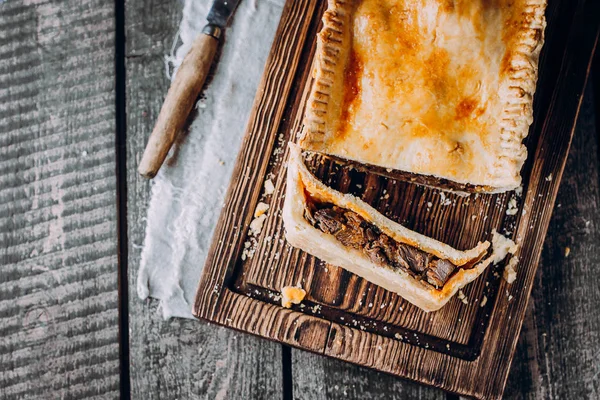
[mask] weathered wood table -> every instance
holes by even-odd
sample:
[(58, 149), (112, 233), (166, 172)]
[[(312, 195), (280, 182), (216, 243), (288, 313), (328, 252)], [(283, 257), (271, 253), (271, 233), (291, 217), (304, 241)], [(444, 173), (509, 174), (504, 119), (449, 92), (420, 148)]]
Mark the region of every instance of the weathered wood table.
[[(0, 399), (43, 398), (116, 398), (319, 399), (346, 398), (369, 399), (449, 399), (455, 396), (358, 367), (289, 348), (201, 322), (182, 320), (162, 321), (155, 301), (141, 302), (136, 297), (135, 283), (144, 231), (150, 183), (137, 175), (136, 167), (169, 84), (165, 76), (163, 56), (169, 52), (181, 15), (181, 4), (178, 0), (111, 2), (88, 0), (42, 1), (0, 0), (0, 275)], [(570, 154), (506, 392), (505, 398), (600, 399), (600, 220), (600, 150), (599, 146), (600, 70), (588, 84)]]

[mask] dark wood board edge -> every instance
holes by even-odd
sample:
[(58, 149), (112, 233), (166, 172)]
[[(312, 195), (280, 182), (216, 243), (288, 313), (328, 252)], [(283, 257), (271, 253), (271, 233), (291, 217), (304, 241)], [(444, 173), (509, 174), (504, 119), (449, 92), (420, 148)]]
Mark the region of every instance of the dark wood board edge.
[[(391, 324), (385, 325), (385, 329), (381, 329), (381, 323), (374, 319), (345, 311), (304, 299), (300, 305), (291, 305), (293, 310), (331, 322), (349, 326), (354, 325), (364, 332), (401, 341), (405, 343), (438, 352), (468, 361), (475, 361), (479, 356), (483, 339), (473, 338), (466, 344), (455, 342), (437, 337), (418, 331)], [(280, 293), (247, 283), (240, 279), (229, 289), (234, 292), (266, 303), (279, 305), (280, 299)]]
[[(530, 180), (534, 185), (530, 186), (525, 201), (526, 214), (520, 219), (518, 236), (531, 229), (522, 244), (520, 270), (522, 278), (509, 289), (520, 294), (514, 301), (501, 297), (497, 301), (489, 331), (504, 332), (505, 336), (492, 338), (486, 335), (481, 358), (470, 364), (464, 361), (449, 360), (447, 370), (454, 369), (469, 379), (461, 382), (455, 377), (439, 380), (408, 374), (406, 370), (391, 369), (386, 371), (457, 393), (485, 398), (500, 398), (508, 373), (510, 362), (501, 362), (512, 357), (527, 303), (542, 244), (537, 238), (544, 235), (547, 229), (578, 112), (582, 93), (589, 70), (589, 61), (596, 44), (598, 35), (598, 5), (589, 1), (580, 3), (576, 17), (583, 21), (573, 23), (567, 50), (563, 57), (561, 72), (542, 130), (541, 143), (543, 138), (552, 135), (552, 142), (562, 144), (557, 146), (561, 151), (540, 157), (541, 147), (536, 150), (537, 155)], [(193, 312), (200, 317), (216, 320), (218, 300), (227, 298), (231, 292), (225, 288), (227, 268), (236, 257), (230, 257), (227, 264), (216, 264), (219, 273), (207, 277), (207, 268), (201, 280)], [(503, 367), (493, 372), (500, 377), (492, 384), (477, 382), (476, 375), (490, 373), (489, 368), (499, 365)], [(202, 297), (214, 289), (216, 296), (208, 296), (211, 302), (210, 307), (202, 311)], [(447, 357), (420, 349), (424, 357), (433, 360)], [(358, 361), (326, 349), (324, 353), (354, 362)], [(238, 179), (242, 177), (241, 154), (234, 175)], [(370, 365), (360, 363), (385, 372), (383, 366), (376, 363)], [(222, 217), (217, 230), (222, 235), (224, 226)], [(238, 241), (230, 242), (240, 246), (240, 229), (236, 229)], [(232, 186), (226, 204), (231, 206)], [(581, 68), (581, 60), (587, 58), (586, 68)], [(501, 344), (505, 344), (498, 353), (492, 352)], [(534, 179), (547, 177), (551, 172), (555, 175), (550, 179)], [(246, 224), (242, 225), (245, 229), (251, 215), (248, 213)], [(218, 261), (213, 253), (210, 261)], [(362, 332), (362, 336), (377, 335)], [(257, 189), (263, 180), (257, 180)], [(256, 106), (263, 103), (257, 98)], [(245, 140), (243, 151), (248, 146)], [(243, 215), (245, 209), (237, 211)], [(240, 252), (233, 251), (230, 256)], [(539, 196), (543, 201), (536, 201)], [(213, 244), (220, 241), (216, 238)]]
[[(331, 322), (277, 305), (267, 303), (245, 295), (234, 292), (226, 288), (221, 293), (222, 305), (210, 321), (229, 328), (259, 336), (270, 340), (317, 353), (323, 354), (331, 326)], [(207, 319), (204, 314), (198, 314), (199, 318)]]
[[(301, 22), (313, 17), (318, 4), (318, 0), (300, 0), (286, 2), (259, 88), (239, 154), (236, 161), (231, 181), (207, 257), (196, 295), (193, 310), (194, 315), (209, 319), (214, 319), (227, 278), (239, 256), (252, 215), (252, 211), (257, 203), (267, 166), (257, 154), (269, 155), (274, 145), (281, 116), (284, 112), (285, 102), (278, 102), (280, 98), (286, 99), (292, 87), (308, 29), (308, 25)], [(286, 52), (288, 48), (294, 49)]]

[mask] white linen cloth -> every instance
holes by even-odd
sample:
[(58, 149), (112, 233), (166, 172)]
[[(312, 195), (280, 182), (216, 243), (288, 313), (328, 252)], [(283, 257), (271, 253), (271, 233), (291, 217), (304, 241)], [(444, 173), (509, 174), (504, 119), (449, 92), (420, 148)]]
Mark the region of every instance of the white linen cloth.
[[(283, 8), (284, 0), (242, 0), (225, 35), (225, 41), (215, 74), (196, 106), (196, 114), (176, 156), (171, 156), (170, 163), (165, 163), (153, 183), (147, 217), (147, 225), (136, 289), (140, 298), (145, 300), (148, 296), (160, 299), (163, 318), (177, 317), (192, 318), (191, 307), (215, 226), (218, 219), (238, 151), (255, 95)], [(175, 68), (180, 64), (193, 41), (203, 28), (212, 0), (185, 0), (179, 34), (182, 43), (175, 54), (166, 55), (167, 75), (170, 63)]]

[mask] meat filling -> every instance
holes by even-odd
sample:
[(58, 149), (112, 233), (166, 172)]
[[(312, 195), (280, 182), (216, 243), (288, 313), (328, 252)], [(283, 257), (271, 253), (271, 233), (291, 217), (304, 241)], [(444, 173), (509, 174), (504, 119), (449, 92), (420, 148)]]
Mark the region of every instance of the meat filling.
[(442, 287), (457, 267), (448, 260), (438, 258), (415, 247), (397, 242), (382, 232), (375, 226), (353, 212), (333, 205), (317, 204), (308, 201), (304, 216), (310, 224), (323, 232), (332, 235), (345, 246), (360, 250), (370, 258), (376, 264), (395, 270), (401, 269), (417, 279), (423, 280), (436, 287)]

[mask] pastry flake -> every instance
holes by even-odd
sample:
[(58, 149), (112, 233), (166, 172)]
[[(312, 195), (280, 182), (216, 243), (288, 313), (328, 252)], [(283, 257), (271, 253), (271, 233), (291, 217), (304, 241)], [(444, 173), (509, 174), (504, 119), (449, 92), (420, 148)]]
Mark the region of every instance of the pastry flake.
[(298, 286), (286, 286), (281, 289), (281, 298), (282, 306), (286, 308), (291, 308), (292, 304), (300, 304), (304, 299), (306, 295), (306, 291)]
[(521, 181), (520, 170), (528, 153), (522, 143), (532, 122), (532, 104), (536, 81), (538, 60), (543, 41), (545, 0), (329, 0), (329, 6), (323, 17), (323, 28), (318, 36), (313, 85), (307, 105), (302, 136), (299, 142), (302, 148), (332, 155), (364, 164), (446, 179), (458, 183), (478, 186), (491, 193), (517, 188)]

